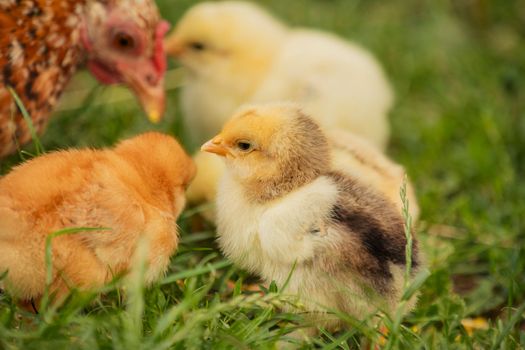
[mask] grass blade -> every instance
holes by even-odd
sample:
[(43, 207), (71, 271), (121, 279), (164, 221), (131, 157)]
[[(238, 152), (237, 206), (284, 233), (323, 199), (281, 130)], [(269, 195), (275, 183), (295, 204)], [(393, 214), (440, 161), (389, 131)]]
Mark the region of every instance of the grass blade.
[(178, 280), (193, 277), (204, 274), (227, 267), (232, 265), (232, 263), (226, 260), (211, 264), (208, 264), (205, 266), (189, 270), (180, 272), (169, 276), (164, 279), (160, 283), (160, 285), (164, 285), (172, 283)]
[(28, 112), (20, 98), (16, 92), (12, 87), (8, 86), (7, 88), (10, 93), (11, 94), (25, 121), (31, 134), (32, 139), (35, 146), (36, 151), (36, 155), (42, 155), (45, 151), (41, 143), (33, 124), (33, 122)]
[(64, 236), (62, 235), (76, 234), (81, 232), (92, 231), (107, 230), (111, 230), (108, 228), (79, 227), (77, 228), (68, 228), (56, 231), (50, 234), (46, 237), (45, 244), (45, 257), (46, 279), (46, 287), (42, 298), (41, 305), (41, 310), (46, 310), (49, 304), (49, 289), (51, 284), (53, 280), (52, 257), (52, 240), (57, 237)]

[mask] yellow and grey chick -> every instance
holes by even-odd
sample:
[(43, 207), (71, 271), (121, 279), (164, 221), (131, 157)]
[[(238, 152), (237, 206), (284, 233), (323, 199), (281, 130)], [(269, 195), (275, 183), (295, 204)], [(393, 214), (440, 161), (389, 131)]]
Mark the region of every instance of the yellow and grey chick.
[[(218, 188), (217, 203), (218, 241), (224, 254), (242, 268), (260, 276), (267, 283), (274, 281), (282, 287), (293, 269), (286, 291), (299, 296), (310, 312), (321, 312), (327, 308), (339, 310), (360, 318), (381, 308), (387, 312), (394, 310), (401, 297), (406, 259), (405, 252), (406, 240), (402, 215), (394, 203), (384, 194), (348, 173), (335, 169), (332, 164), (330, 142), (318, 124), (295, 105), (282, 104), (243, 107), (225, 125), (222, 132), (202, 146), (202, 150), (222, 156), (226, 165), (226, 171)], [(417, 243), (414, 238), (412, 262), (412, 274), (418, 271), (421, 265)], [(341, 325), (339, 321), (326, 317), (324, 327), (336, 328)]]

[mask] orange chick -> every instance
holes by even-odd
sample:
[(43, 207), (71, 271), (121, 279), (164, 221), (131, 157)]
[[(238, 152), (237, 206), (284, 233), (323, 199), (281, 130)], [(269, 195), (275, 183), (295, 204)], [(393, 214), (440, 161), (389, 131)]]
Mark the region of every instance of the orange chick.
[(4, 288), (17, 299), (38, 301), (43, 294), (46, 282), (45, 249), (46, 237), (57, 230), (76, 227), (105, 228), (104, 230), (87, 231), (55, 237), (52, 241), (52, 282), (49, 289), (57, 302), (67, 295), (71, 288), (85, 289), (99, 286), (130, 269), (139, 239), (146, 241), (149, 248), (147, 258), (146, 283), (150, 283), (166, 271), (170, 257), (177, 249), (178, 241), (176, 221), (185, 204), (185, 189), (195, 175), (195, 165), (175, 139), (167, 135), (151, 132), (123, 141), (113, 149), (95, 150), (90, 149), (61, 151), (47, 154), (29, 161), (15, 168), (0, 180), (0, 273), (8, 270)]

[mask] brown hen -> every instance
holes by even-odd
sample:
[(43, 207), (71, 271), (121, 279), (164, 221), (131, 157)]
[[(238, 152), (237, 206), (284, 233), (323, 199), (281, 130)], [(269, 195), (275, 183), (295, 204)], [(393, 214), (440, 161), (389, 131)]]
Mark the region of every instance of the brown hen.
[(167, 23), (161, 20), (153, 0), (0, 0), (0, 157), (13, 153), (19, 144), (27, 143), (31, 138), (28, 127), (7, 88), (12, 87), (20, 97), (28, 111), (38, 132), (43, 132), (51, 112), (69, 80), (80, 65), (84, 63), (94, 76), (103, 84), (124, 83), (134, 92), (151, 120), (156, 122), (164, 112), (165, 100), (163, 79), (166, 68), (166, 62), (162, 40), (169, 27)]

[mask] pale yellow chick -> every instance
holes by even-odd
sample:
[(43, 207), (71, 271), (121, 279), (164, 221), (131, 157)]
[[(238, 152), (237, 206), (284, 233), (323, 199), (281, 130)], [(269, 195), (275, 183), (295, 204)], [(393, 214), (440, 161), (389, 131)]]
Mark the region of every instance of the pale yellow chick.
[[(267, 284), (274, 280), (281, 288), (291, 275), (286, 292), (299, 295), (309, 311), (321, 311), (313, 317), (317, 324), (333, 329), (342, 325), (338, 319), (321, 315), (325, 308), (340, 310), (361, 319), (379, 308), (386, 312), (393, 311), (400, 300), (404, 281), (406, 240), (402, 215), (392, 200), (357, 177), (339, 170), (332, 165), (330, 142), (317, 123), (294, 105), (270, 104), (243, 108), (225, 125), (221, 133), (203, 145), (202, 150), (222, 156), (227, 169), (219, 187), (217, 199), (218, 242), (225, 255), (242, 267), (262, 277)], [(411, 277), (422, 267), (417, 243), (414, 237)]]
[(358, 45), (321, 30), (290, 28), (253, 3), (237, 1), (199, 3), (190, 9), (177, 24), (175, 29), (166, 40), (166, 52), (177, 58), (186, 69), (186, 76), (181, 96), (182, 108), (186, 123), (194, 141), (201, 143), (215, 135), (238, 107), (246, 102), (263, 102), (290, 101), (300, 103), (308, 114), (315, 116), (324, 127), (348, 130), (369, 140), (380, 149), (384, 149), (388, 141), (389, 127), (387, 116), (393, 101), (392, 91), (380, 65), (370, 53)]
[[(315, 118), (326, 128), (350, 131), (365, 138), (381, 150), (386, 147), (389, 137), (388, 113), (393, 103), (393, 93), (381, 67), (373, 55), (358, 45), (323, 31), (289, 27), (253, 3), (238, 1), (201, 2), (190, 9), (177, 24), (174, 30), (166, 40), (166, 50), (168, 54), (178, 59), (186, 72), (181, 95), (181, 107), (187, 129), (194, 143), (200, 144), (215, 135), (238, 107), (246, 103), (261, 102), (291, 101), (301, 104), (307, 113)], [(189, 202), (199, 203), (205, 198), (213, 198), (218, 178), (211, 178), (215, 174), (221, 174), (220, 167), (203, 155), (196, 160), (199, 172), (188, 193)], [(206, 216), (212, 218), (214, 213), (207, 211)]]
[(0, 179), (0, 272), (8, 271), (4, 286), (14, 297), (22, 301), (38, 301), (44, 292), (45, 284), (45, 240), (48, 235), (61, 229), (82, 227), (103, 228), (108, 230), (87, 231), (57, 237), (52, 240), (52, 266), (53, 278), (51, 289), (56, 301), (61, 300), (72, 287), (83, 289), (100, 286), (129, 270), (139, 240), (146, 242), (148, 249), (146, 282), (150, 283), (166, 271), (170, 256), (176, 251), (178, 240), (176, 221), (185, 204), (185, 190), (196, 172), (194, 164), (175, 139), (167, 135), (152, 132), (141, 135), (122, 142), (113, 149), (97, 150), (86, 149), (54, 152), (33, 159), (17, 167)]

